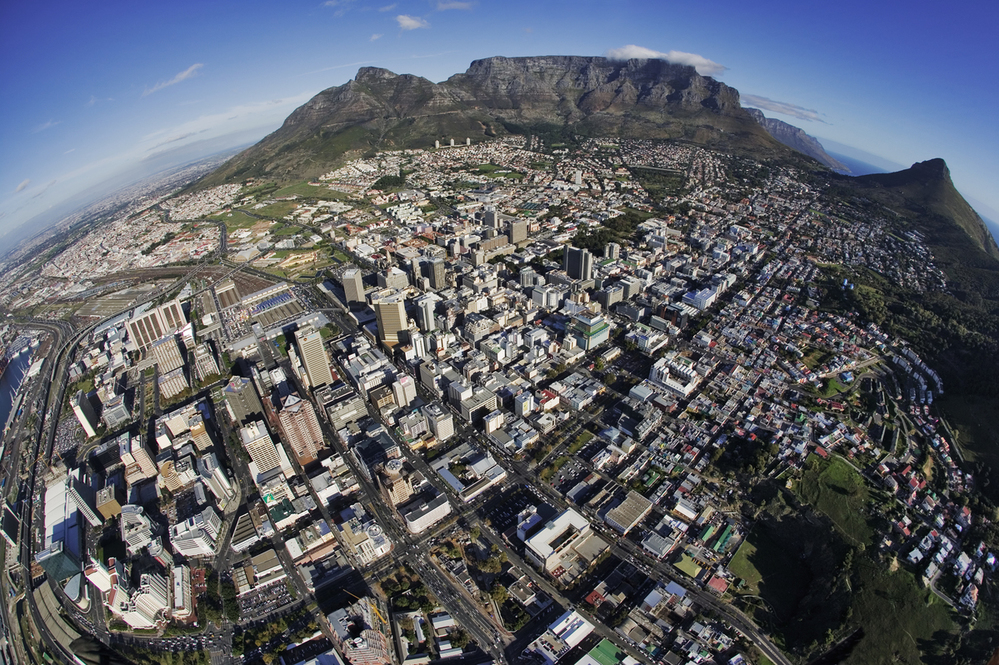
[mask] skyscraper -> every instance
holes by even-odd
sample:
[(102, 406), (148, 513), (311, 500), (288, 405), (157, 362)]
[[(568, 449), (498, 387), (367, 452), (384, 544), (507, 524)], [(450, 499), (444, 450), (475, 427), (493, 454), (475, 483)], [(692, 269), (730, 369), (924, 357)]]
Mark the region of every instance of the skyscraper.
[(256, 464), (258, 473), (264, 474), (280, 466), (280, 459), (275, 445), (262, 421), (255, 421), (240, 429), (240, 436), (242, 444), (250, 457), (252, 462)]
[(398, 343), (399, 339), (399, 332), (407, 328), (407, 319), (405, 311), (405, 293), (396, 289), (383, 289), (372, 296), (372, 302), (376, 315), (379, 341), (391, 345)]
[(564, 257), (564, 269), (569, 278), (580, 280), (587, 280), (592, 279), (592, 256), (588, 250), (571, 247), (566, 247)]
[(287, 443), (300, 464), (305, 465), (315, 461), (318, 456), (318, 452), (324, 445), (323, 435), (312, 404), (294, 395), (285, 398), (282, 410), (278, 413), (278, 418)]
[(430, 286), (435, 290), (439, 290), (445, 288), (446, 284), (445, 283), (446, 278), (445, 271), (445, 263), (443, 259), (438, 258), (431, 261), (429, 267), (428, 275), (430, 282)]
[(311, 387), (315, 388), (333, 383), (332, 374), (330, 368), (329, 358), (326, 352), (320, 332), (310, 326), (306, 326), (296, 331), (296, 338), (298, 343), (299, 353)]
[(435, 294), (429, 293), (418, 298), (416, 302), (417, 310), (417, 322), (419, 327), (422, 332), (430, 332), (436, 329), (435, 312), (436, 304), (441, 298)]
[(253, 383), (249, 378), (234, 376), (222, 391), (230, 417), (236, 423), (241, 425), (253, 420), (263, 418), (263, 407)]
[(344, 271), (342, 275), (342, 283), (344, 290), (346, 299), (348, 303), (355, 302), (364, 302), (364, 288), (362, 279), (363, 275), (361, 270), (357, 268), (349, 268)]
[(81, 390), (77, 392), (72, 401), (72, 408), (81, 426), (86, 434), (87, 438), (95, 437), (96, 431), (97, 417), (89, 396)]

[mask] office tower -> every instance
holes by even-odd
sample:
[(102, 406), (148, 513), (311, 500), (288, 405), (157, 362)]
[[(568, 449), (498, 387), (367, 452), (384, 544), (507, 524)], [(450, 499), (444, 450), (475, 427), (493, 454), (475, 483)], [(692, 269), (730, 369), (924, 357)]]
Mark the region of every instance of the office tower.
[(321, 428), (311, 403), (303, 400), (294, 395), (289, 395), (283, 402), (283, 407), (278, 416), (285, 440), (300, 464), (305, 465), (315, 461), (318, 456), (318, 451), (324, 447), (324, 441)]
[(431, 404), (423, 408), (426, 415), (430, 429), (438, 440), (444, 442), (454, 434), (453, 415), (438, 404)]
[(98, 527), (104, 522), (96, 508), (96, 499), (94, 491), (88, 483), (82, 479), (83, 470), (78, 468), (69, 473), (67, 480), (67, 490), (70, 498), (75, 504), (80, 512), (92, 527)]
[(511, 220), (508, 222), (507, 233), (508, 239), (511, 244), (515, 244), (526, 241), (528, 234), (528, 220)]
[(363, 280), (362, 270), (355, 268), (349, 268), (344, 271), (342, 275), (342, 283), (344, 290), (347, 303), (356, 302), (365, 302)]
[(97, 417), (89, 396), (85, 395), (83, 391), (79, 390), (74, 397), (72, 401), (72, 408), (88, 439), (96, 436), (96, 431)]
[(445, 260), (438, 258), (432, 260), (429, 265), (428, 275), (431, 288), (435, 290), (439, 290), (446, 287)]
[(403, 474), (403, 463), (401, 459), (394, 459), (386, 462), (379, 477), (380, 482), (387, 492), (391, 505), (396, 506), (402, 504), (412, 496), (413, 492), (411, 484), (408, 477)]
[(124, 494), (118, 486), (113, 484), (108, 484), (97, 492), (95, 503), (97, 509), (105, 519), (111, 519), (121, 513), (125, 500)]
[(207, 343), (201, 343), (196, 346), (194, 350), (194, 368), (196, 378), (200, 381), (204, 381), (209, 378), (221, 374), (219, 367), (212, 350)]
[(400, 407), (407, 407), (416, 397), (416, 390), (415, 383), (411, 377), (407, 375), (402, 375), (399, 380), (392, 384), (392, 388), (393, 398), (396, 404)]
[(409, 286), (409, 279), (406, 273), (401, 270), (397, 267), (391, 267), (384, 272), (377, 274), (377, 283), (380, 288), (393, 288), (404, 289)]
[(130, 421), (131, 419), (131, 413), (125, 400), (125, 394), (119, 394), (113, 396), (105, 403), (102, 411), (101, 418), (110, 430), (114, 430)]
[(280, 466), (280, 459), (275, 445), (262, 421), (254, 421), (239, 430), (242, 444), (257, 468), (258, 474), (264, 474)]
[(149, 451), (143, 444), (140, 436), (132, 437), (127, 431), (117, 439), (121, 461), (125, 466), (125, 474), (126, 482), (131, 485), (148, 478), (154, 478), (158, 473), (153, 457)]
[(153, 342), (149, 348), (158, 366), (160, 374), (166, 374), (184, 366), (184, 360), (181, 354), (179, 346), (175, 337), (171, 334)]
[(130, 338), (137, 348), (145, 351), (156, 341), (175, 332), (188, 323), (179, 300), (174, 300), (159, 307), (153, 308), (134, 316), (126, 324)]
[(416, 300), (417, 314), (417, 323), (421, 332), (432, 332), (436, 327), (435, 315), (436, 303), (441, 299), (436, 294), (425, 294)]
[(241, 425), (263, 417), (263, 407), (252, 380), (247, 378), (234, 376), (223, 390), (223, 394), (229, 415), (234, 422)]
[(306, 326), (295, 332), (299, 350), (299, 354), (311, 387), (315, 388), (333, 383), (329, 358), (326, 352), (320, 332), (310, 326)]
[(170, 526), (169, 531), (170, 542), (175, 551), (186, 556), (209, 556), (213, 554), (215, 545), (222, 523), (218, 513), (210, 506), (206, 506), (202, 512), (182, 522)]
[(372, 295), (372, 305), (375, 310), (379, 341), (389, 345), (393, 345), (399, 342), (399, 332), (407, 328), (407, 319), (405, 311), (405, 294), (395, 289), (384, 289)]
[(604, 252), (604, 258), (617, 260), (620, 256), (620, 245), (614, 242), (606, 244)]
[(564, 257), (564, 269), (570, 279), (585, 280), (592, 279), (592, 256), (588, 250), (571, 247), (566, 247)]

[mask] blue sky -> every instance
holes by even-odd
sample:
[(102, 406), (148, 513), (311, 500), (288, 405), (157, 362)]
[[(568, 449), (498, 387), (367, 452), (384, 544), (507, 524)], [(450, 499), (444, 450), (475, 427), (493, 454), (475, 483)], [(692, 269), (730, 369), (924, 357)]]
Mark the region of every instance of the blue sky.
[(0, 235), (65, 202), (87, 202), (109, 178), (143, 173), (179, 160), (258, 140), (277, 127), (290, 112), (324, 88), (345, 83), (364, 64), (441, 81), (481, 57), (560, 54), (657, 53), (693, 62), (743, 93), (743, 102), (818, 135), (904, 165), (936, 157), (946, 158), (956, 185), (986, 217), (999, 211), (999, 126), (993, 117), (999, 105), (999, 52), (994, 48), (999, 4), (982, 0), (946, 5), (915, 1), (817, 3), (781, 1), (755, 3), (727, 0), (632, 2), (622, 0), (559, 2), (411, 0), (373, 2), (350, 0), (137, 3), (0, 2)]

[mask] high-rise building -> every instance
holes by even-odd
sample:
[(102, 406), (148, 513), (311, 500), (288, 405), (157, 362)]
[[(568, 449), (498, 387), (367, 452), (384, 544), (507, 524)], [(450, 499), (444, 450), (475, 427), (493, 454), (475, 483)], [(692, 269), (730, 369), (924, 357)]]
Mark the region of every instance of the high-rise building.
[(363, 280), (362, 282), (363, 275), (361, 270), (356, 268), (349, 268), (344, 271), (342, 275), (342, 282), (347, 302), (365, 302)]
[(517, 220), (515, 219), (508, 222), (507, 231), (507, 236), (510, 243), (515, 244), (525, 241), (528, 235), (528, 220)]
[(388, 345), (395, 345), (399, 340), (399, 332), (407, 328), (407, 319), (405, 311), (405, 293), (396, 289), (384, 289), (374, 294), (371, 301), (375, 311), (377, 321), (378, 337), (380, 341)]
[(144, 510), (141, 505), (127, 504), (121, 507), (119, 524), (121, 539), (125, 544), (129, 556), (137, 556), (142, 549), (149, 546), (153, 538), (153, 525), (149, 517), (145, 515)]
[(335, 639), (334, 643), (347, 661), (354, 665), (389, 665), (392, 661), (387, 634), (389, 628), (379, 617), (375, 610), (377, 599), (361, 598), (353, 605), (333, 611), (327, 617), (332, 629)]
[(579, 348), (588, 351), (605, 342), (609, 339), (610, 331), (610, 325), (603, 315), (587, 309), (585, 309), (573, 315), (571, 328)]
[(72, 408), (77, 418), (87, 437), (92, 439), (96, 434), (97, 417), (92, 403), (90, 397), (81, 390), (79, 390), (74, 397), (72, 401)]
[(174, 619), (184, 619), (190, 616), (193, 610), (192, 594), (193, 592), (190, 567), (185, 565), (181, 565), (173, 567), (172, 572), (173, 594), (173, 608), (172, 615)]
[(153, 308), (134, 316), (126, 324), (130, 338), (137, 348), (145, 350), (151, 347), (154, 342), (177, 331), (187, 323), (180, 300), (174, 300), (158, 307)]
[(428, 404), (424, 409), (430, 429), (438, 441), (444, 442), (454, 434), (453, 415), (438, 404)]
[(102, 411), (101, 418), (110, 430), (114, 430), (130, 421), (131, 419), (131, 412), (125, 398), (125, 393), (112, 396), (104, 405)]
[(262, 421), (252, 421), (240, 430), (241, 442), (253, 462), (257, 467), (258, 473), (263, 474), (279, 467), (281, 462), (275, 445)]
[(165, 374), (175, 370), (184, 366), (184, 361), (176, 338), (171, 334), (155, 341), (150, 345), (150, 350), (158, 366), (160, 374)]
[(158, 473), (153, 457), (149, 450), (143, 445), (141, 436), (133, 437), (127, 431), (117, 439), (121, 461), (125, 466), (125, 474), (126, 482), (131, 485), (145, 479), (154, 478)]
[(445, 260), (437, 258), (430, 261), (428, 272), (428, 276), (431, 288), (435, 290), (440, 290), (446, 288), (446, 283)]
[(416, 388), (414, 380), (409, 375), (402, 375), (392, 386), (393, 399), (399, 407), (407, 407), (416, 397)]
[(278, 415), (279, 422), (284, 435), (285, 440), (300, 464), (305, 465), (315, 461), (318, 457), (318, 453), (324, 446), (323, 434), (312, 404), (308, 401), (304, 401), (295, 395), (290, 395), (284, 399), (282, 408)]
[(433, 293), (429, 293), (422, 296), (416, 300), (417, 314), (417, 324), (422, 332), (427, 333), (436, 329), (436, 319), (435, 314), (436, 304), (441, 298)]
[(620, 244), (611, 242), (605, 246), (604, 254), (604, 258), (617, 260), (620, 256)]
[(215, 545), (222, 523), (218, 513), (210, 506), (206, 506), (202, 512), (197, 514), (183, 522), (171, 526), (169, 530), (170, 542), (176, 551), (186, 556), (209, 556), (213, 554)]
[(106, 519), (111, 519), (121, 513), (122, 507), (125, 503), (124, 493), (117, 485), (109, 483), (99, 490), (96, 494), (95, 506), (102, 516)]
[(403, 503), (411, 497), (413, 492), (408, 476), (403, 473), (403, 463), (401, 459), (393, 459), (386, 462), (379, 477), (381, 483), (388, 495), (391, 505), (395, 506)]
[(409, 286), (409, 279), (406, 273), (398, 268), (393, 266), (382, 273), (377, 273), (377, 283), (380, 288), (391, 288), (404, 289)]
[(194, 353), (194, 372), (198, 381), (204, 381), (209, 378), (221, 374), (220, 369), (215, 357), (214, 353), (211, 348), (207, 343), (202, 343), (195, 346)]
[(592, 256), (588, 250), (571, 247), (566, 247), (565, 250), (563, 267), (568, 276), (572, 279), (581, 280), (587, 280), (592, 279)]
[(83, 471), (80, 467), (69, 473), (67, 480), (67, 489), (69, 497), (76, 505), (84, 517), (93, 528), (102, 525), (103, 520), (96, 507), (96, 498), (93, 489), (82, 477)]
[(222, 391), (228, 412), (233, 422), (241, 425), (263, 417), (263, 407), (252, 380), (248, 378), (234, 376)]
[(330, 361), (325, 349), (321, 333), (310, 326), (306, 326), (295, 331), (300, 357), (310, 384), (312, 388), (316, 388), (334, 383), (330, 368)]

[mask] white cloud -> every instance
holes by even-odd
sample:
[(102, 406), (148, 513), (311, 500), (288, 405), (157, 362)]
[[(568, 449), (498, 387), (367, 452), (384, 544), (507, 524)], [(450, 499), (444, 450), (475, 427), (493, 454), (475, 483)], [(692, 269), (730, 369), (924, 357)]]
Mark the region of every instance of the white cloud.
[(808, 121), (814, 121), (828, 124), (821, 116), (822, 114), (816, 110), (785, 102), (773, 100), (765, 97), (748, 94), (743, 94), (740, 99), (743, 104), (780, 114)]
[(159, 82), (151, 88), (147, 88), (142, 95), (143, 97), (156, 92), (165, 88), (176, 84), (195, 76), (198, 71), (203, 67), (203, 63), (195, 63), (187, 69), (177, 74), (171, 79)]
[(466, 10), (470, 9), (474, 6), (475, 2), (464, 2), (453, 0), (439, 0), (437, 3), (437, 11), (454, 10)]
[(61, 123), (61, 121), (54, 121), (50, 120), (35, 127), (32, 131), (32, 133), (38, 133), (44, 131)]
[(16, 193), (23, 191), (30, 183), (30, 179), (25, 179), (16, 187), (15, 192)]
[(430, 24), (424, 19), (407, 15), (399, 15), (395, 18), (400, 28), (405, 31), (407, 31), (422, 28), (429, 28)]
[(58, 182), (58, 180), (54, 179), (50, 181), (36, 193), (30, 198), (36, 199), (44, 195), (46, 191)]
[(622, 47), (608, 50), (605, 55), (608, 58), (617, 60), (640, 59), (661, 59), (676, 64), (693, 66), (699, 74), (706, 76), (715, 76), (725, 71), (727, 67), (696, 54), (672, 50), (668, 52), (662, 52), (636, 45), (627, 45)]
[(375, 41), (379, 39), (384, 35), (380, 33), (374, 33), (376, 34), (372, 34), (369, 40), (370, 41)]
[(378, 11), (383, 13), (386, 12), (390, 11), (394, 9), (398, 6), (398, 3), (393, 3), (379, 8)]

